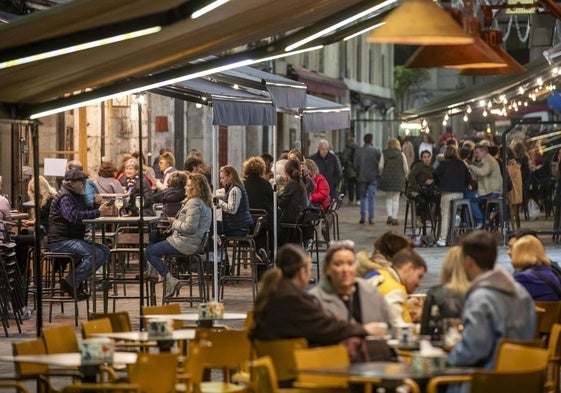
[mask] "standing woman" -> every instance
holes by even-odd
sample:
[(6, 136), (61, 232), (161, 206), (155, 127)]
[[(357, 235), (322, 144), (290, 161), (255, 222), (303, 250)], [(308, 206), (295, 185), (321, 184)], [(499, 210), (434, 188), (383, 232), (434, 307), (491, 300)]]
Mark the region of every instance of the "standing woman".
[(399, 203), (400, 193), (405, 191), (405, 183), (408, 173), (407, 159), (401, 149), (400, 142), (396, 139), (390, 139), (387, 144), (387, 148), (382, 153), (379, 164), (380, 179), (378, 184), (380, 189), (386, 192), (386, 206), (388, 218), (386, 223), (389, 225), (398, 225), (397, 219), (399, 208)]
[(223, 199), (219, 199), (217, 207), (222, 209), (222, 228), (219, 228), (219, 234), (226, 236), (244, 236), (248, 235), (253, 224), (253, 220), (249, 210), (249, 199), (245, 188), (235, 168), (230, 165), (226, 165), (220, 168), (219, 179), (225, 190), (225, 194)]
[(165, 298), (170, 297), (178, 293), (182, 284), (178, 279), (172, 276), (162, 259), (164, 255), (181, 253), (187, 255), (198, 251), (204, 235), (210, 228), (212, 212), (211, 211), (212, 201), (210, 188), (205, 176), (201, 174), (191, 173), (188, 177), (187, 184), (185, 188), (186, 199), (176, 217), (166, 218), (171, 225), (172, 234), (164, 240), (146, 247), (144, 255), (150, 265), (145, 275), (146, 279), (156, 278), (160, 275), (165, 277)]
[(131, 158), (125, 163), (124, 170), (124, 176), (121, 177), (120, 181), (125, 190), (129, 195), (129, 200), (127, 206), (125, 206), (125, 211), (130, 215), (134, 216), (139, 215), (139, 210), (136, 206), (136, 197), (140, 196), (140, 192), (142, 189), (143, 199), (143, 214), (149, 216), (154, 216), (154, 211), (152, 210), (153, 200), (153, 193), (150, 184), (147, 179), (139, 174), (139, 163), (135, 158)]
[(511, 181), (512, 189), (508, 191), (508, 204), (510, 211), (511, 222), (513, 223), (514, 228), (519, 229), (520, 227), (520, 216), (519, 218), (520, 207), (523, 201), (523, 189), (524, 185), (522, 179), (522, 173), (520, 164), (515, 159), (513, 150), (509, 147), (507, 149), (507, 165), (506, 167), (508, 176)]

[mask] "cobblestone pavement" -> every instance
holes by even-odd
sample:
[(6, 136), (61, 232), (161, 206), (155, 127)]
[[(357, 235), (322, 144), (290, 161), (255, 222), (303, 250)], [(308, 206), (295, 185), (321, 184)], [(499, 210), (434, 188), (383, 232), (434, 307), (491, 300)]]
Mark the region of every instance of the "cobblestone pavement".
[[(405, 199), (401, 198), (399, 221), (399, 226), (391, 226), (386, 224), (385, 199), (383, 192), (378, 192), (376, 198), (375, 221), (373, 225), (359, 224), (359, 206), (351, 206), (345, 201), (339, 212), (340, 239), (352, 239), (356, 244), (356, 249), (370, 252), (373, 247), (374, 240), (386, 231), (391, 229), (402, 232), (405, 206)], [(442, 259), (449, 247), (420, 247), (416, 249), (424, 258), (428, 266), (428, 270), (417, 292), (424, 293), (430, 287), (438, 283)], [(248, 283), (229, 284), (226, 288), (224, 303), (226, 311), (236, 312), (247, 311), (252, 307), (252, 299), (251, 290)], [(13, 323), (10, 329), (10, 338), (0, 337), (0, 355), (6, 355), (11, 354), (11, 342), (35, 337), (36, 325), (36, 313), (32, 313), (31, 318), (23, 322), (23, 334), (18, 334)], [(45, 327), (73, 323), (73, 316), (71, 304), (66, 304), (64, 315), (60, 313), (60, 307), (54, 306), (53, 318), (52, 323), (48, 323), (48, 305), (44, 306), (43, 318)], [(117, 305), (117, 311), (129, 311), (134, 327), (139, 328), (139, 300), (118, 300)], [(547, 252), (552, 260), (561, 261), (561, 246), (553, 243), (550, 235), (540, 236), (546, 246)], [(522, 222), (522, 226), (544, 231), (551, 230), (553, 223), (551, 216), (546, 221), (542, 212), (541, 220), (529, 222)], [(504, 246), (500, 242), (498, 262), (510, 269), (509, 260)], [(10, 363), (0, 362), (0, 375), (13, 375), (13, 367)], [(86, 321), (86, 311), (85, 302), (81, 302), (79, 321)], [(189, 304), (182, 304), (182, 310), (187, 311), (195, 311)], [(239, 327), (242, 321), (233, 323), (231, 327)], [(157, 296), (161, 297), (160, 283)], [(98, 300), (98, 312), (102, 304)], [(76, 327), (76, 333), (80, 334), (80, 328)]]

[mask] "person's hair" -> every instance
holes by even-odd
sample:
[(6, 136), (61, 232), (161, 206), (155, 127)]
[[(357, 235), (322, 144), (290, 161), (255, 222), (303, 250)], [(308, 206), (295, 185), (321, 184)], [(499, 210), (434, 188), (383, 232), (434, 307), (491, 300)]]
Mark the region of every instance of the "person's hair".
[(115, 177), (115, 173), (117, 172), (117, 169), (114, 163), (110, 161), (103, 161), (100, 165), (100, 167), (98, 171), (98, 175), (101, 177), (106, 178), (111, 178)]
[(445, 145), (451, 145), (458, 146), (457, 141), (455, 138), (451, 137), (449, 138), (445, 141)]
[(166, 161), (171, 167), (175, 167), (175, 158), (172, 152), (165, 152), (164, 153), (160, 155), (159, 159), (162, 160), (162, 159)]
[(499, 153), (499, 148), (497, 146), (493, 145), (492, 145), (488, 147), (488, 151), (490, 155), (494, 157), (495, 156)]
[[(41, 176), (38, 177), (39, 181), (39, 192), (41, 201), (41, 205), (45, 205), (49, 197), (56, 195), (57, 191), (49, 184), (45, 177)], [(35, 186), (34, 182), (34, 178), (32, 177), (29, 182), (28, 187), (28, 195), (30, 200), (34, 200)]]
[(126, 164), (131, 158), (133, 158), (132, 156), (127, 154), (128, 155), (123, 156), (121, 160), (120, 168), (119, 169), (121, 172), (124, 171)]
[(189, 157), (185, 160), (184, 165), (184, 170), (190, 172), (191, 172), (195, 169), (194, 168), (200, 165), (204, 165), (204, 162), (200, 159), (196, 157), (192, 156), (194, 157)]
[(316, 163), (311, 159), (305, 159), (304, 163), (310, 172), (310, 173), (314, 178), (318, 173), (319, 175), (319, 168), (318, 168)]
[(254, 174), (260, 177), (265, 177), (266, 167), (264, 160), (260, 157), (252, 156), (246, 160), (243, 164), (243, 170), (242, 170), (244, 178), (247, 178), (250, 174)]
[[(515, 159), (515, 157), (513, 149), (511, 147), (507, 147), (507, 160), (511, 160)], [(501, 155), (502, 157), (502, 154)]]
[(391, 149), (392, 148), (397, 149), (401, 149), (401, 145), (398, 139), (391, 138), (393, 139), (389, 139), (387, 143), (387, 148)]
[(124, 168), (131, 166), (132, 166), (137, 170), (139, 170), (139, 163), (137, 159), (135, 158), (129, 158), (126, 162), (125, 161)]
[(194, 157), (200, 159), (203, 163), (203, 165), (206, 165), (202, 152), (196, 149), (193, 149), (188, 153), (187, 158), (189, 158)]
[(462, 146), (459, 151), (459, 155), (460, 159), (464, 160), (468, 159), (468, 161), (471, 157), (472, 153), (472, 149), (468, 146)]
[(299, 149), (293, 148), (295, 149), (292, 149), (288, 152), (287, 157), (291, 156), (292, 155), (296, 156), (300, 164), (301, 163), (304, 161), (304, 157), (302, 153)]
[(170, 175), (167, 182), (168, 187), (183, 188), (184, 188), (187, 182), (187, 178), (188, 178), (186, 173), (182, 171), (175, 171), (170, 174)]
[(160, 156), (166, 152), (172, 152), (172, 150), (168, 147), (163, 147), (159, 150), (159, 154)]
[(494, 268), (497, 255), (497, 242), (494, 234), (484, 231), (476, 231), (465, 237), (462, 243), (462, 251), (464, 255), (471, 257), (480, 268), (484, 270), (490, 270)]
[(423, 150), (420, 155), (421, 159), (423, 155), (427, 154), (432, 157), (432, 153), (428, 150)]
[(363, 140), (365, 144), (371, 144), (373, 140), (373, 134), (368, 133), (364, 135)]
[(146, 159), (145, 161), (144, 155), (142, 155), (137, 151), (132, 153), (132, 157), (133, 157), (138, 160), (139, 163), (141, 160), (143, 167), (146, 163)]
[(454, 157), (459, 158), (458, 151), (457, 147), (454, 145), (448, 145), (445, 150), (444, 153), (444, 158), (446, 159)]
[(193, 187), (186, 188), (186, 198), (200, 198), (208, 207), (212, 207), (212, 193), (207, 178), (203, 174), (195, 173), (189, 173), (187, 176)]
[(454, 246), (445, 254), (441, 271), (441, 283), (454, 292), (463, 293), (467, 292), (470, 282), (465, 271), (463, 260), (462, 246)]
[(242, 187), (243, 187), (243, 183), (241, 180), (237, 171), (233, 166), (229, 165), (225, 165), (220, 168), (220, 171), (229, 176), (231, 176), (232, 180), (232, 186), (237, 185), (235, 186)]
[(538, 238), (537, 232), (535, 230), (528, 228), (519, 228), (518, 230), (509, 233), (508, 238), (509, 240), (513, 238), (519, 239), (520, 238), (524, 236), (529, 235)]
[(292, 179), (299, 181), (300, 180), (302, 176), (301, 175), (300, 163), (298, 161), (294, 160), (287, 160), (286, 164), (285, 165), (285, 169), (286, 175), (287, 175)]
[(262, 153), (260, 157), (264, 160), (266, 168), (266, 172), (270, 171), (272, 165), (274, 161), (274, 157), (271, 154), (267, 153)]
[(299, 272), (301, 268), (305, 267), (307, 255), (304, 249), (298, 245), (288, 243), (279, 248), (275, 260), (276, 268), (266, 271), (261, 280), (260, 286), (260, 290), (256, 298), (253, 311), (254, 324), (259, 324), (262, 319), (262, 315), (268, 303), (269, 299), (277, 289), (278, 285), (282, 278), (291, 279)]
[(429, 132), (425, 132), (421, 133), (421, 141), (423, 141), (423, 137), (427, 136), (427, 141), (424, 143), (434, 144), (434, 140), (432, 136)]
[(424, 260), (415, 250), (406, 248), (399, 251), (392, 257), (392, 267), (397, 270), (411, 262), (415, 270), (416, 269), (422, 268), (426, 271), (428, 270), (426, 263)]
[(374, 252), (372, 258), (374, 260), (374, 254), (378, 252), (388, 259), (390, 259), (399, 251), (405, 248), (409, 249), (413, 249), (413, 244), (409, 238), (397, 232), (393, 231), (387, 231), (380, 237), (374, 242)]
[(325, 274), (332, 260), (335, 253), (341, 250), (351, 250), (355, 255), (355, 243), (350, 240), (342, 240), (338, 241), (329, 241), (328, 246), (324, 259), (323, 264), (323, 270)]
[(489, 146), (481, 143), (480, 143), (475, 146), (476, 151), (477, 150), (478, 150), (482, 151), (486, 153), (489, 153)]
[(551, 262), (547, 256), (542, 242), (537, 238), (533, 236), (523, 236), (517, 239), (514, 244), (512, 250), (512, 257), (511, 261), (512, 265), (515, 269), (523, 268), (534, 265), (539, 266), (550, 266)]
[(77, 170), (83, 171), (83, 166), (81, 162), (77, 160), (72, 160), (68, 162), (66, 166), (66, 171)]

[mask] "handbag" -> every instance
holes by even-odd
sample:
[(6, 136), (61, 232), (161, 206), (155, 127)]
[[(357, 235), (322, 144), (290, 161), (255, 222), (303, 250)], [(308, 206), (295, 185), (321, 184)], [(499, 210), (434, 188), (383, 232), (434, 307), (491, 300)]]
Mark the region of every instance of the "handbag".
[(440, 193), (434, 183), (430, 183), (432, 184), (423, 184), (419, 186), (419, 192), (423, 197), (430, 198), (434, 197), (439, 195)]
[(533, 220), (537, 220), (539, 217), (541, 212), (539, 207), (535, 200), (531, 198), (530, 198), (528, 202), (528, 218), (533, 221)]

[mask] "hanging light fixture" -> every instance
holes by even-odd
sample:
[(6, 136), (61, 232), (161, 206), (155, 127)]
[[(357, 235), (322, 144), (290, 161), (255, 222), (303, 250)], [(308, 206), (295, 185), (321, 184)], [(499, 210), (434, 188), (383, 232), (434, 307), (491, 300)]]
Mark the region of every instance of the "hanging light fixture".
[(468, 44), (473, 42), (473, 38), (466, 34), (446, 11), (431, 0), (405, 0), (384, 19), (385, 24), (374, 31), (367, 38), (368, 42), (388, 43), (412, 45), (453, 45)]
[(460, 75), (485, 75), (508, 74), (525, 73), (525, 68), (521, 65), (504, 50), (502, 49), (501, 45), (503, 40), (501, 30), (489, 29), (482, 32), (483, 39), (500, 58), (506, 63), (506, 67), (480, 68), (468, 68), (460, 70)]
[(462, 45), (430, 46), (420, 47), (407, 61), (404, 67), (413, 68), (430, 68), (435, 67), (458, 68), (498, 68), (507, 66), (506, 62), (487, 45), (479, 36), (480, 30), (480, 22), (479, 18), (471, 16), (463, 16), (463, 23), (464, 31), (472, 37), (474, 41), (470, 44)]

